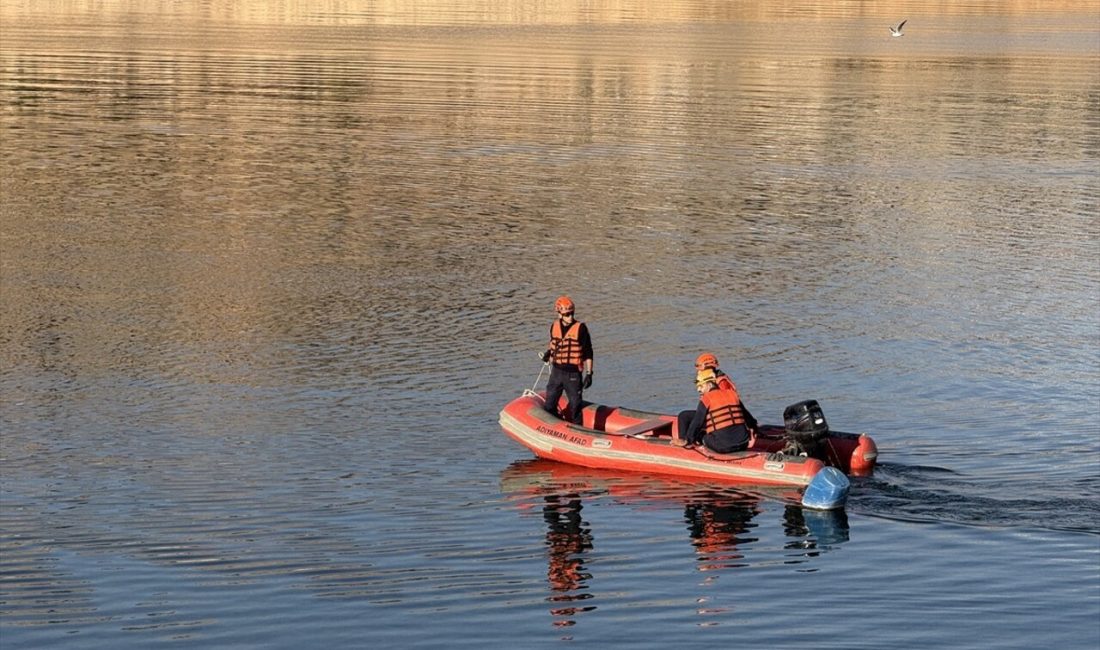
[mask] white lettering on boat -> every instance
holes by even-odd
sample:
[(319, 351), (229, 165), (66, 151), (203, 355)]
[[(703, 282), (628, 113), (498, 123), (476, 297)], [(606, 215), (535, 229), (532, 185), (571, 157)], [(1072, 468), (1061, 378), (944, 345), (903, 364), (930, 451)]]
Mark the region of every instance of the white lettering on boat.
[(574, 435), (539, 425), (535, 427), (538, 432), (558, 438), (575, 445), (586, 446), (588, 445), (588, 440), (583, 437)]

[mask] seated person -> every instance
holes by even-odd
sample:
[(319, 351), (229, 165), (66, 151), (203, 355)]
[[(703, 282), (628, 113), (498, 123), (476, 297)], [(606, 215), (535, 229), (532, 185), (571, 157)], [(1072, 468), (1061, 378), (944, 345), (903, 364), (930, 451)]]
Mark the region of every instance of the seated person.
[(695, 362), (696, 371), (700, 372), (706, 369), (710, 369), (715, 372), (719, 389), (733, 389), (736, 393), (736, 387), (732, 381), (719, 367), (719, 363), (715, 355), (709, 352), (704, 352), (698, 356)]
[(746, 449), (749, 443), (750, 431), (747, 414), (736, 391), (718, 388), (718, 377), (712, 368), (697, 372), (696, 387), (701, 397), (696, 409), (681, 412), (678, 417), (677, 434), (673, 436), (672, 444), (679, 446), (702, 444), (716, 453), (729, 453)]

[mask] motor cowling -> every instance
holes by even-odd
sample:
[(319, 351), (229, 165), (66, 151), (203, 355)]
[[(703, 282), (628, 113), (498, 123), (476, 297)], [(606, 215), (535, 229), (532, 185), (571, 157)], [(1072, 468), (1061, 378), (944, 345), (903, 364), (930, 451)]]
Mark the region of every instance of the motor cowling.
[(822, 409), (816, 400), (807, 400), (788, 406), (784, 411), (784, 421), (785, 435), (788, 441), (789, 453), (802, 454), (813, 456), (818, 452), (820, 443), (830, 432)]

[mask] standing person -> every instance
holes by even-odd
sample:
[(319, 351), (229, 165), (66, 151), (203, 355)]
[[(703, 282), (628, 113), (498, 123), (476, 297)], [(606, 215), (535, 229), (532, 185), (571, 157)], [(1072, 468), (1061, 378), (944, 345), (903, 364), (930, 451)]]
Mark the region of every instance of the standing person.
[(746, 449), (749, 443), (750, 433), (745, 410), (737, 393), (732, 390), (719, 388), (717, 374), (710, 368), (697, 372), (696, 387), (701, 396), (695, 411), (687, 410), (678, 415), (677, 435), (673, 436), (672, 444), (676, 446), (687, 446), (701, 443), (716, 453), (729, 453)]
[(568, 398), (568, 411), (571, 421), (577, 424), (582, 424), (582, 406), (583, 390), (592, 386), (593, 364), (593, 350), (590, 335), (585, 324), (574, 319), (575, 304), (568, 296), (560, 296), (554, 305), (559, 318), (551, 324), (549, 348), (540, 356), (543, 362), (553, 362), (546, 390), (545, 411), (558, 416), (558, 402), (563, 390)]

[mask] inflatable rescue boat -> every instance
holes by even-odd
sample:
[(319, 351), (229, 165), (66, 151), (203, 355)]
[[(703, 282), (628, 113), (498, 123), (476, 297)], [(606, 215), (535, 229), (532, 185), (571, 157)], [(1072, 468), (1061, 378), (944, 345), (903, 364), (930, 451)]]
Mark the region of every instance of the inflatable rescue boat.
[(870, 476), (877, 458), (877, 447), (868, 435), (829, 431), (817, 402), (811, 400), (788, 407), (784, 414), (784, 425), (761, 425), (745, 451), (719, 455), (701, 445), (684, 448), (671, 444), (676, 415), (655, 413), (614, 406), (585, 403), (581, 426), (561, 419), (543, 409), (544, 394), (526, 391), (503, 408), (498, 419), (503, 430), (512, 439), (531, 450), (538, 457), (586, 467), (657, 473), (764, 485), (804, 487), (802, 504), (809, 508), (830, 509), (844, 506), (849, 486), (847, 475)]

